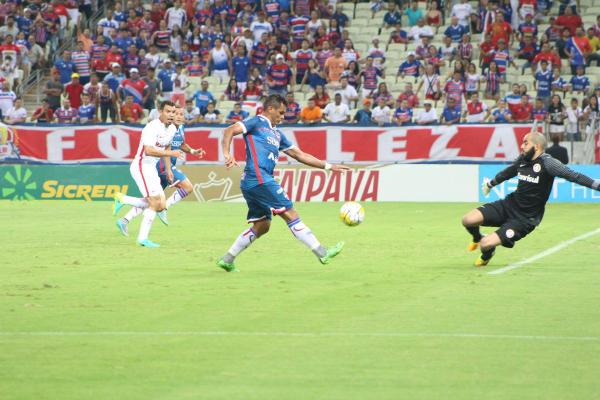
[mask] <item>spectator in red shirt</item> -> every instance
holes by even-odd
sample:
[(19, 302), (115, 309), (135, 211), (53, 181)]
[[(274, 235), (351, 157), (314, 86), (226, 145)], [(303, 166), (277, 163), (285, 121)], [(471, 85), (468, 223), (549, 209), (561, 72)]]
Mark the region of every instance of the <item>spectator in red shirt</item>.
[(129, 94), (126, 97), (126, 103), (122, 104), (120, 112), (123, 122), (135, 124), (140, 124), (144, 114), (143, 110), (140, 105), (134, 102), (133, 95)]
[(92, 71), (97, 74), (100, 81), (102, 81), (107, 74), (111, 71), (111, 64), (107, 57), (107, 52), (103, 50), (100, 54), (100, 59), (94, 60), (92, 66)]
[(513, 43), (514, 37), (514, 33), (512, 28), (509, 23), (504, 21), (504, 16), (501, 12), (496, 15), (496, 21), (488, 26), (486, 33), (492, 33), (492, 43), (494, 48), (497, 48), (498, 42), (500, 39), (504, 39), (505, 43), (509, 43), (508, 47), (511, 47)]
[(54, 113), (50, 107), (49, 109), (49, 102), (47, 99), (43, 99), (41, 103), (42, 107), (35, 110), (31, 118), (31, 122), (48, 123), (53, 122), (54, 117)]
[(532, 122), (532, 118), (533, 106), (529, 102), (528, 96), (523, 96), (521, 99), (521, 104), (516, 110), (515, 115), (514, 113), (514, 118), (516, 122), (523, 123)]
[(491, 33), (487, 33), (485, 36), (485, 41), (478, 45), (481, 50), (479, 53), (479, 65), (481, 69), (482, 73), (483, 73), (488, 69), (490, 64), (493, 60), (493, 55), (490, 55), (490, 52), (494, 49), (493, 42), (493, 38)]
[(160, 8), (160, 2), (155, 2), (153, 5), (152, 9), (150, 12), (150, 16), (151, 20), (155, 23), (155, 26), (159, 26), (161, 21), (164, 20), (165, 16), (165, 12), (163, 12)]
[(81, 98), (84, 88), (79, 82), (79, 76), (76, 72), (71, 75), (72, 81), (66, 85), (63, 94), (65, 98), (69, 99), (72, 107), (77, 110), (81, 105)]
[(565, 9), (565, 13), (557, 18), (554, 24), (554, 27), (560, 29), (568, 28), (570, 30), (571, 36), (575, 36), (576, 29), (579, 25), (583, 27), (583, 23), (581, 18), (577, 15), (573, 14), (574, 13), (570, 6)]
[(551, 51), (550, 42), (544, 42), (541, 48), (542, 51), (535, 56), (533, 60), (531, 68), (534, 73), (538, 69), (538, 65), (541, 60), (547, 60), (549, 69), (553, 69), (555, 67), (561, 67), (562, 65), (561, 59), (555, 54)]
[(408, 102), (408, 106), (411, 108), (419, 107), (419, 100), (417, 94), (413, 92), (413, 85), (410, 83), (406, 83), (405, 88), (405, 92), (401, 93), (397, 100), (396, 107), (397, 108), (401, 106), (402, 101), (406, 99)]
[(106, 57), (110, 64), (114, 63), (115, 62), (121, 65), (123, 65), (123, 59), (121, 55), (120, 55), (118, 51), (118, 47), (116, 44), (112, 44), (110, 50), (110, 52), (108, 52)]

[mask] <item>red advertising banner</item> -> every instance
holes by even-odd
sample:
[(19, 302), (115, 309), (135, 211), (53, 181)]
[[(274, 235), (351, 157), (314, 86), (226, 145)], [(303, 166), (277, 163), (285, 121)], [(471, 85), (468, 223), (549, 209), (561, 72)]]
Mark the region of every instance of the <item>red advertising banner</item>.
[[(497, 125), (483, 124), (447, 126), (440, 125), (396, 127), (332, 126), (306, 127), (302, 126), (281, 128), (285, 135), (300, 148), (318, 158), (332, 162), (359, 163), (380, 163), (440, 161), (511, 161), (519, 155), (522, 139), (531, 129), (530, 125), (507, 124)], [(18, 126), (20, 156), (23, 160), (54, 163), (97, 162), (116, 162), (131, 161), (138, 146), (142, 128), (117, 125), (67, 126), (24, 126)], [(208, 128), (186, 128), (186, 141), (192, 148), (203, 148), (207, 155), (200, 161), (194, 157), (189, 157), (189, 164), (221, 163), (223, 158), (220, 148), (222, 127)], [(233, 144), (233, 153), (238, 161), (245, 161), (245, 146), (242, 136), (237, 136)], [(288, 161), (283, 153), (279, 160)]]

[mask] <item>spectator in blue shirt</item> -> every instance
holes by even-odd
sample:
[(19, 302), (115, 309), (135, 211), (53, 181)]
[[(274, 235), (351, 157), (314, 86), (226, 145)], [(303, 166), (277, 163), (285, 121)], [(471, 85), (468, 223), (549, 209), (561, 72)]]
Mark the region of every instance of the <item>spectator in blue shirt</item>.
[(419, 18), (423, 18), (423, 14), (422, 10), (418, 8), (418, 1), (414, 0), (411, 3), (411, 7), (405, 11), (404, 12), (405, 16), (406, 14), (408, 18), (408, 26), (411, 27), (417, 24), (417, 22)]
[(176, 68), (172, 66), (172, 61), (169, 59), (165, 60), (163, 68), (158, 72), (157, 79), (161, 81), (161, 86), (162, 90), (163, 98), (167, 100), (171, 100), (173, 88), (173, 83), (172, 75), (177, 72)]
[[(112, 72), (106, 75), (103, 81), (104, 82), (108, 83), (110, 89), (116, 94), (119, 87), (126, 77), (121, 71), (121, 65), (117, 63), (113, 63), (112, 68)], [(125, 99), (116, 98), (120, 102)]]
[(463, 26), (458, 24), (459, 19), (455, 16), (452, 16), (451, 21), (451, 25), (444, 31), (444, 35), (452, 38), (452, 43), (461, 43), (463, 34), (468, 32), (467, 28)]
[(336, 7), (336, 11), (331, 17), (331, 19), (335, 19), (337, 22), (340, 29), (348, 27), (350, 25), (350, 21), (348, 16), (347, 15), (343, 13), (343, 8), (342, 4), (338, 4)]
[(77, 72), (75, 65), (73, 61), (71, 61), (71, 55), (70, 51), (66, 50), (63, 53), (63, 58), (56, 61), (54, 65), (55, 69), (59, 71), (60, 75), (60, 83), (66, 84), (71, 82), (71, 76), (73, 72)]
[(191, 99), (196, 101), (196, 106), (200, 111), (201, 113), (206, 112), (208, 103), (211, 102), (216, 102), (216, 99), (213, 97), (212, 93), (208, 91), (209, 84), (205, 80), (201, 84), (201, 90), (195, 92), (191, 97)]
[(389, 2), (389, 10), (385, 15), (383, 21), (383, 26), (384, 28), (389, 29), (395, 26), (396, 22), (401, 21), (401, 19), (402, 13), (396, 10), (396, 4), (393, 2)]
[(17, 16), (15, 19), (18, 28), (20, 32), (25, 32), (25, 36), (29, 36), (31, 27), (34, 22), (31, 11), (28, 7), (24, 11), (24, 16)]
[(506, 102), (503, 100), (498, 101), (498, 109), (493, 112), (489, 118), (489, 122), (494, 122), (501, 123), (512, 122), (513, 118), (510, 111), (506, 106)]
[(420, 62), (416, 58), (415, 53), (409, 51), (408, 56), (408, 60), (403, 62), (400, 66), (397, 76), (403, 78), (406, 76), (411, 76), (415, 78), (418, 78), (420, 74), (420, 69), (422, 66)]
[(241, 104), (239, 103), (235, 103), (234, 108), (234, 109), (230, 111), (226, 119), (226, 123), (231, 124), (233, 124), (243, 120), (249, 117), (249, 113), (241, 108)]
[(461, 113), (461, 107), (456, 106), (456, 100), (452, 97), (448, 97), (447, 102), (442, 111), (439, 122), (445, 125), (449, 126), (456, 123), (460, 123)]
[(534, 73), (535, 80), (534, 81), (534, 90), (537, 90), (538, 94), (537, 93), (538, 98), (542, 100), (544, 107), (549, 107), (550, 103), (551, 94), (552, 88), (553, 76), (552, 72), (548, 68), (548, 62), (545, 60), (540, 60), (540, 72)]
[(121, 34), (119, 38), (114, 41), (114, 44), (116, 44), (119, 50), (119, 54), (124, 54), (128, 52), (128, 50), (131, 45), (135, 45), (135, 41), (130, 37), (128, 32), (127, 29), (121, 29)]
[(371, 118), (372, 114), (371, 109), (371, 103), (369, 99), (364, 99), (363, 102), (363, 109), (357, 111), (357, 112), (354, 117), (352, 122), (355, 123), (367, 124), (371, 122)]
[(90, 104), (90, 98), (89, 94), (85, 93), (82, 96), (82, 105), (78, 109), (78, 122), (84, 124), (97, 123), (97, 120), (95, 106), (96, 105)]
[(569, 91), (571, 95), (574, 91), (577, 94), (582, 94), (586, 96), (590, 85), (589, 78), (583, 75), (584, 73), (584, 66), (578, 64), (577, 69), (577, 75), (572, 77), (570, 81), (570, 86)]

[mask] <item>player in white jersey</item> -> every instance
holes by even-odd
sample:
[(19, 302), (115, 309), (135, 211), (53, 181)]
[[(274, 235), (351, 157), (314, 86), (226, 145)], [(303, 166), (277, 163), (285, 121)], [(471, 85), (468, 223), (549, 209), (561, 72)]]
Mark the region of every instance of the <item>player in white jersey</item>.
[[(170, 182), (167, 181), (166, 171), (163, 158), (159, 159), (156, 166), (163, 189), (167, 187), (178, 188), (166, 201), (166, 205), (165, 209), (157, 214), (163, 223), (168, 226), (166, 213), (168, 208), (181, 200), (189, 194), (192, 193), (193, 185), (183, 172), (175, 166), (178, 159), (171, 157), (171, 162), (174, 181)], [(184, 123), (184, 112), (183, 108), (177, 103), (174, 124), (177, 130), (171, 142), (171, 149), (176, 150), (180, 149), (185, 153), (193, 154), (200, 158), (206, 153), (203, 149), (193, 149), (185, 142)], [(128, 225), (131, 220), (143, 212), (143, 208), (133, 207), (123, 218), (117, 221), (117, 225), (124, 236), (129, 236), (128, 231)]]
[(153, 247), (161, 247), (149, 241), (148, 237), (151, 226), (156, 214), (166, 208), (166, 200), (156, 166), (159, 158), (163, 158), (165, 163), (168, 182), (173, 182), (174, 177), (171, 168), (171, 157), (183, 159), (183, 150), (171, 150), (171, 142), (176, 132), (173, 122), (175, 115), (175, 104), (171, 101), (163, 101), (160, 105), (159, 118), (148, 123), (143, 130), (139, 146), (130, 168), (131, 174), (144, 198), (137, 198), (118, 193), (113, 208), (113, 215), (116, 216), (120, 208), (125, 204), (145, 209), (143, 215), (143, 220), (137, 240), (138, 246)]

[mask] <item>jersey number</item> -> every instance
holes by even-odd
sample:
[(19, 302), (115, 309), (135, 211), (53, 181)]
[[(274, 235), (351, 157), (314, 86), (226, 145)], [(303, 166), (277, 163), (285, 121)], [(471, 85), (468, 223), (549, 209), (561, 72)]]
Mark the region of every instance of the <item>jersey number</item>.
[(272, 159), (276, 164), (278, 161), (278, 157), (273, 154), (274, 153), (269, 153), (268, 159)]

